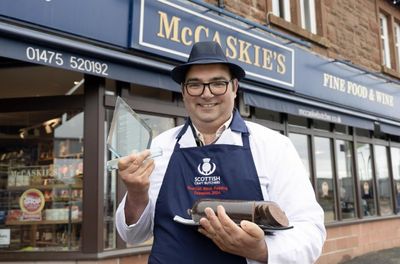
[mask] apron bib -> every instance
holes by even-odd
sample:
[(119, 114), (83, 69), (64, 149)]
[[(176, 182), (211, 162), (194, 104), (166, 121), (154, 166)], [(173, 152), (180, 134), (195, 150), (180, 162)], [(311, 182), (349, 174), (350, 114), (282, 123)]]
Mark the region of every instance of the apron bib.
[(243, 146), (216, 144), (200, 147), (180, 148), (179, 141), (181, 136), (185, 133), (189, 126), (187, 121), (180, 133), (162, 183), (156, 204), (154, 224), (154, 240), (152, 250), (148, 262), (152, 264), (164, 263), (168, 264), (189, 263), (227, 263), (232, 264), (246, 263), (246, 259), (242, 257), (221, 251), (211, 240), (198, 232), (196, 227), (183, 225), (172, 221), (175, 214), (189, 219), (188, 211), (197, 199), (208, 198), (246, 200), (263, 200), (260, 184), (250, 149), (249, 142), (249, 135), (243, 119), (235, 112), (231, 127), (232, 130), (242, 132)]

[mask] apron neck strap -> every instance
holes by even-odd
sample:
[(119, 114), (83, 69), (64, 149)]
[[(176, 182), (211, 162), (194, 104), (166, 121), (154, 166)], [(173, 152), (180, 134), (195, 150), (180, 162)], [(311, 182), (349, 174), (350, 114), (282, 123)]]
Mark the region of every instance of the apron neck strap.
[[(237, 110), (238, 109), (234, 109), (232, 123), (231, 121), (230, 128), (231, 130), (236, 132), (240, 132), (242, 134), (243, 146), (245, 147), (249, 146), (249, 132), (247, 127), (244, 121)], [(191, 128), (193, 135), (196, 140), (197, 136), (195, 134), (194, 128), (191, 121), (189, 117), (188, 117), (184, 125), (179, 133), (176, 138), (177, 140), (177, 145), (178, 143), (181, 138), (186, 132), (189, 127)]]

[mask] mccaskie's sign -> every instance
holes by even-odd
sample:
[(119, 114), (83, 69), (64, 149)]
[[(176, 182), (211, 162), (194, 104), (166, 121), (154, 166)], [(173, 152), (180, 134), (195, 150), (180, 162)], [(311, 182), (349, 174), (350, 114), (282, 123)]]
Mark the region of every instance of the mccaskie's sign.
[(187, 61), (191, 47), (195, 42), (207, 40), (217, 41), (222, 47), (227, 57), (245, 69), (247, 78), (267, 83), (287, 89), (294, 90), (294, 50), (271, 40), (245, 25), (238, 25), (236, 21), (229, 21), (223, 17), (201, 9), (197, 6), (187, 1), (149, 0), (134, 1), (134, 21), (131, 47), (144, 50), (181, 61)]

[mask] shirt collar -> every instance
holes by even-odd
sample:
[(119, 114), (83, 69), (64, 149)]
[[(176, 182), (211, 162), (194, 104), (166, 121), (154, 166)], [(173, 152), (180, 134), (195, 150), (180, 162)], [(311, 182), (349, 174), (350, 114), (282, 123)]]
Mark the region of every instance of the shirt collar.
[[(230, 117), (233, 119), (228, 120), (227, 122), (231, 121), (231, 123), (226, 127), (230, 127), (231, 130), (237, 132), (244, 133), (248, 134), (249, 133), (246, 125), (244, 121), (240, 115), (238, 110), (234, 108), (233, 115)], [(193, 131), (192, 135), (195, 136), (195, 132), (193, 127), (191, 124), (190, 118), (189, 117), (179, 133), (176, 137), (179, 140), (187, 130), (190, 127)]]
[[(215, 134), (215, 138), (214, 142), (216, 141), (229, 126), (233, 118), (233, 115), (231, 115), (229, 119), (219, 127)], [(192, 122), (193, 129), (194, 127), (194, 132), (196, 133), (195, 137), (199, 140), (202, 146), (206, 145), (205, 144), (204, 141), (204, 137), (202, 133), (197, 129), (193, 123)]]

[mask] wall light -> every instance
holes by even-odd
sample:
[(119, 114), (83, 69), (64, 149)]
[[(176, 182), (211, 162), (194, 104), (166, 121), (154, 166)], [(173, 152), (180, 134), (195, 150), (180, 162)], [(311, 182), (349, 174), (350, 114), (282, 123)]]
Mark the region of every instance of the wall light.
[(26, 129), (20, 129), (19, 132), (20, 132), (19, 135), (21, 139), (27, 138), (26, 137), (28, 134)]
[(74, 86), (68, 91), (67, 91), (65, 95), (71, 95), (84, 83), (84, 79), (79, 80), (81, 81), (74, 81), (73, 85), (74, 83)]

